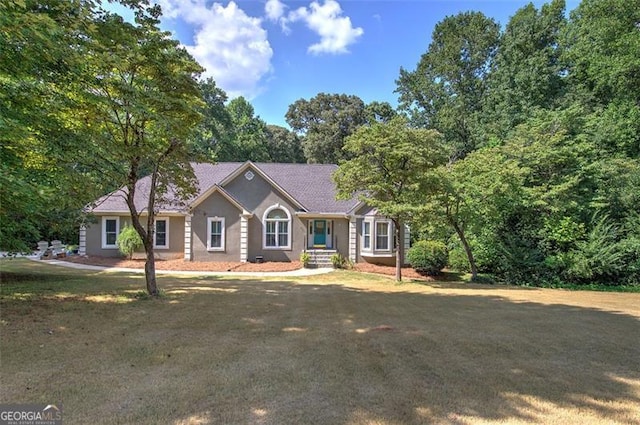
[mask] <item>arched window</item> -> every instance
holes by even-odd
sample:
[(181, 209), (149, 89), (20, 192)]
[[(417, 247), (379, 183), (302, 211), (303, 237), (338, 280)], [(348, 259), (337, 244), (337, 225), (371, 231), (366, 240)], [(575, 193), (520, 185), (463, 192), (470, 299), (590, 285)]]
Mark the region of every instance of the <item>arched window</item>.
[(286, 209), (278, 204), (266, 209), (263, 219), (264, 224), (263, 247), (267, 249), (290, 249), (291, 245), (291, 215)]

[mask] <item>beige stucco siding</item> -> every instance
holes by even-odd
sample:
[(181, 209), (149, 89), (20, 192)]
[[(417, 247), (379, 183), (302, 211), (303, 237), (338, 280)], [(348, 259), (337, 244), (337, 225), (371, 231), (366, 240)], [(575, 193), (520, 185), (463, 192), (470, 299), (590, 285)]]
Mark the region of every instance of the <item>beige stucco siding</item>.
[[(219, 192), (215, 192), (202, 202), (193, 210), (192, 223), (192, 255), (194, 261), (224, 261), (235, 262), (240, 261), (240, 215), (242, 211)], [(207, 250), (208, 228), (208, 217), (224, 217), (225, 225), (225, 242), (224, 251), (211, 251)]]
[(345, 258), (349, 257), (349, 219), (333, 219), (333, 228), (335, 245), (335, 249)]
[[(184, 216), (172, 216), (170, 217), (158, 215), (156, 219), (167, 219), (169, 224), (169, 244), (168, 249), (162, 248), (158, 248), (154, 249), (155, 257), (161, 259), (173, 259), (182, 257), (184, 249)], [(88, 225), (86, 229), (86, 253), (90, 256), (113, 257), (123, 257), (117, 248), (102, 248), (102, 216), (96, 216), (96, 222)], [(122, 215), (118, 216), (110, 214), (105, 217), (118, 217), (120, 231), (127, 225), (131, 225), (131, 217), (128, 215)], [(144, 249), (140, 248), (134, 256), (138, 258), (142, 257), (144, 253)], [(144, 221), (143, 226), (147, 222), (144, 215), (141, 219)]]
[[(254, 217), (248, 220), (248, 260), (253, 262), (257, 256), (262, 256), (265, 261), (291, 261), (299, 259), (300, 253), (304, 250), (306, 231), (305, 223), (295, 215), (298, 208), (282, 193), (276, 189), (256, 172), (252, 180), (247, 180), (242, 173), (224, 187), (228, 192), (233, 193), (235, 198), (246, 208), (254, 213)], [(288, 211), (291, 217), (291, 247), (287, 249), (271, 249), (263, 247), (263, 237), (264, 233), (263, 218), (266, 210), (275, 205), (279, 205)], [(238, 229), (238, 238), (240, 232)]]

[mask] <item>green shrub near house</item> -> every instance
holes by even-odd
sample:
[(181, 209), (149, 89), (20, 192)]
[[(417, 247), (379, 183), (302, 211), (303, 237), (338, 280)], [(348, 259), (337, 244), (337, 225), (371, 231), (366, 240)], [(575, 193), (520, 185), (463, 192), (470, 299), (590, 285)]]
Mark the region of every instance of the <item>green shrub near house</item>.
[(408, 261), (414, 269), (420, 273), (428, 275), (437, 275), (448, 264), (448, 253), (445, 244), (439, 241), (427, 240), (416, 242), (409, 250), (407, 254)]
[(143, 245), (142, 240), (136, 230), (132, 226), (126, 225), (117, 237), (116, 244), (120, 252), (131, 260), (133, 253)]

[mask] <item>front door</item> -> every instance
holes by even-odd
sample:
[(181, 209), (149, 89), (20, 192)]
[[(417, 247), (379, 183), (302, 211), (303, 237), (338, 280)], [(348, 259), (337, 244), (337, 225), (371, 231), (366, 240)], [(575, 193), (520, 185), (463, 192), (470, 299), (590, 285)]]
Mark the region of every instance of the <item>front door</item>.
[(313, 241), (314, 246), (326, 247), (326, 224), (327, 226), (326, 220), (314, 220), (313, 229), (314, 237)]

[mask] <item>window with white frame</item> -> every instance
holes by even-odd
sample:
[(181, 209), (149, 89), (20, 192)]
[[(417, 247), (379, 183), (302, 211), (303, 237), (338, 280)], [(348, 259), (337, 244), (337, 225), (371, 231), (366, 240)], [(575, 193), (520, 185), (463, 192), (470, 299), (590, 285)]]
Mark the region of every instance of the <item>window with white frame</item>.
[(117, 249), (116, 241), (119, 233), (120, 227), (120, 221), (119, 217), (102, 217), (102, 249)]
[(362, 249), (367, 251), (371, 250), (371, 222), (364, 220), (363, 219), (362, 226)]
[(391, 237), (390, 225), (389, 221), (375, 221), (375, 250), (386, 251), (390, 251), (390, 247), (391, 245), (390, 241)]
[(169, 218), (158, 218), (155, 220), (154, 239), (154, 247), (162, 249), (169, 249)]
[(278, 205), (276, 205), (266, 210), (263, 219), (264, 224), (263, 247), (271, 249), (289, 249), (291, 245), (291, 217), (288, 211), (284, 208)]
[(208, 230), (207, 249), (211, 251), (225, 251), (225, 217), (208, 217)]

